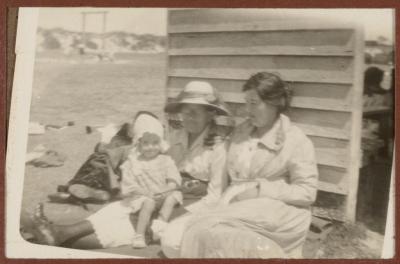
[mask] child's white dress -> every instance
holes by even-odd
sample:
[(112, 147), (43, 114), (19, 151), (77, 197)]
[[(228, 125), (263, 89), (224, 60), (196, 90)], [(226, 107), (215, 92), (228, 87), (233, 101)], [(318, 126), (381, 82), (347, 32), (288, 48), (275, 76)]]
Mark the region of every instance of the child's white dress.
[[(122, 194), (127, 194), (136, 190), (144, 190), (150, 194), (155, 194), (166, 190), (168, 181), (174, 181), (179, 186), (181, 182), (180, 174), (174, 162), (169, 156), (161, 154), (151, 161), (139, 161), (136, 149), (133, 149), (130, 156), (120, 167), (122, 173), (121, 190)], [(113, 202), (87, 218), (92, 225), (96, 235), (99, 241), (104, 248), (113, 247), (130, 244), (135, 232), (130, 220), (130, 214), (134, 213), (140, 210), (142, 204), (148, 197), (141, 195), (133, 195), (120, 201)], [(170, 193), (176, 198), (179, 203), (182, 203), (182, 195), (178, 190)]]
[[(123, 195), (128, 195), (131, 193), (136, 193), (124, 199), (123, 203), (135, 210), (139, 210), (144, 200), (149, 198), (147, 196), (138, 194), (138, 193), (143, 192), (147, 193), (151, 196), (165, 191), (168, 189), (167, 182), (174, 182), (177, 186), (181, 185), (181, 179), (180, 174), (173, 160), (169, 156), (161, 154), (151, 160), (139, 160), (137, 151), (133, 151), (127, 160), (120, 167), (123, 176), (121, 183), (121, 191)], [(174, 196), (177, 201), (182, 205), (182, 193), (176, 191), (169, 193)]]

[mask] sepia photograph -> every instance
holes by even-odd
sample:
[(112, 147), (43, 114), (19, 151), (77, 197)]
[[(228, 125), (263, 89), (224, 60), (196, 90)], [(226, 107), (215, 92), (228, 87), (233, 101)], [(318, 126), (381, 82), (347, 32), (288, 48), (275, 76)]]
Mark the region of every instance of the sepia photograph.
[[(7, 206), (7, 243), (12, 257), (31, 257), (31, 252), (17, 249), (21, 243), (38, 248), (44, 258), (59, 257), (79, 258), (88, 252), (92, 257), (168, 259), (186, 258), (195, 259), (378, 259), (394, 257), (393, 238), (393, 182), (395, 59), (395, 9), (388, 9), (176, 8), (130, 8), (48, 7), (35, 9), (30, 21), (19, 15), (16, 48), (16, 57), (7, 154), (7, 173), (8, 189)], [(24, 116), (19, 111), (22, 107), (28, 111)], [(69, 253), (57, 255), (59, 249)], [(389, 253), (383, 254), (385, 246), (389, 248)]]

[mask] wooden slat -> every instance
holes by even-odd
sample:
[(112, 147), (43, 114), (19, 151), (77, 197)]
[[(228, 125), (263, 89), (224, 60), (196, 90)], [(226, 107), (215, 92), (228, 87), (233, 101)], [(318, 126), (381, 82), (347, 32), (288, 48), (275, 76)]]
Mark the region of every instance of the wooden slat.
[[(293, 96), (291, 102), (291, 107), (311, 109), (326, 110), (345, 112), (351, 111), (350, 106), (345, 103), (345, 102), (337, 100), (306, 97)], [(231, 93), (221, 93), (221, 95), (225, 101), (229, 103), (236, 103), (235, 109), (239, 107), (244, 109), (246, 105), (238, 105), (238, 103), (244, 103), (243, 95), (239, 94)], [(238, 110), (241, 112), (245, 110)]]
[[(348, 84), (335, 84), (323, 83), (301, 82), (287, 82), (288, 86), (295, 94), (299, 94), (299, 96), (313, 96), (319, 98), (330, 98), (347, 101), (350, 101), (348, 97), (351, 99), (351, 94), (349, 94), (352, 86)], [(246, 80), (218, 79), (197, 78), (177, 77), (168, 77), (167, 89), (183, 89), (188, 82), (195, 80), (208, 82), (220, 92), (226, 92), (241, 93)]]
[(319, 181), (318, 184), (318, 190), (324, 191), (327, 192), (339, 194), (346, 195), (347, 193), (348, 192), (344, 190), (338, 186), (334, 184), (332, 184), (327, 182)]
[[(302, 98), (312, 98), (316, 100), (321, 100), (327, 104), (338, 104), (347, 107), (351, 105), (351, 85), (337, 84), (310, 83), (310, 82), (303, 83), (297, 82), (286, 83), (293, 92), (293, 97)], [(245, 84), (245, 80), (236, 80), (214, 79), (197, 79), (197, 80), (209, 82), (214, 87), (221, 93), (225, 92), (242, 94), (243, 85)], [(167, 89), (183, 89), (187, 83), (194, 79), (189, 78), (169, 77), (167, 85)]]
[[(192, 24), (196, 23), (217, 24), (224, 22), (238, 22), (263, 21), (265, 22), (282, 17), (277, 9), (243, 9), (221, 8), (223, 9), (215, 8), (200, 8), (192, 10), (175, 10), (169, 11), (169, 21), (168, 21), (170, 25), (183, 24)], [(284, 18), (288, 19), (288, 15), (286, 11)]]
[[(337, 183), (336, 181), (340, 179), (344, 170), (339, 168), (346, 168), (348, 164), (349, 156), (348, 151), (349, 141), (347, 140), (334, 139), (330, 138), (314, 136), (309, 136), (309, 137), (313, 143), (316, 152), (316, 156), (318, 164), (326, 166), (320, 166), (320, 170), (324, 173), (328, 173), (330, 175), (328, 179), (331, 183)], [(323, 178), (326, 182), (327, 179)]]
[(315, 148), (317, 163), (322, 165), (338, 167), (342, 168), (346, 168), (348, 164), (348, 156), (345, 150), (337, 148)]
[(204, 24), (190, 24), (174, 25), (170, 25), (168, 33), (188, 33), (199, 32), (224, 32), (247, 31), (282, 31), (305, 30), (319, 30), (323, 29), (332, 30), (337, 30), (342, 29), (347, 30), (351, 28), (351, 25), (341, 24), (319, 24), (314, 21), (299, 21), (298, 23), (294, 23), (291, 21), (281, 22), (283, 21), (271, 21), (268, 23), (262, 22), (238, 23)]
[(337, 100), (327, 99), (318, 99), (306, 97), (298, 97), (294, 96), (292, 99), (291, 104), (294, 107), (301, 108), (325, 110), (339, 111), (343, 112), (347, 112), (351, 111), (350, 106), (345, 102)]
[[(320, 126), (300, 123), (296, 122), (293, 122), (293, 124), (299, 127), (306, 135), (311, 136), (315, 136), (332, 138), (341, 139), (348, 139), (349, 135), (348, 131), (342, 129), (338, 129)], [(243, 117), (239, 117), (229, 118), (222, 116), (221, 116), (216, 119), (218, 124), (221, 125), (225, 125), (229, 126), (234, 124), (237, 125), (243, 122), (244, 122), (245, 118)], [(234, 122), (232, 120), (233, 118)]]
[[(347, 132), (340, 129), (338, 129), (326, 127), (314, 125), (305, 124), (296, 122), (292, 122), (295, 126), (299, 127), (306, 135), (311, 136), (323, 137), (330, 138), (348, 140), (349, 136)], [(219, 116), (215, 118), (218, 125), (227, 126), (236, 126), (241, 123), (245, 121), (245, 117), (233, 117)]]
[(319, 190), (330, 192), (334, 193), (343, 194), (343, 195), (348, 193), (348, 179), (349, 175), (346, 169), (332, 166), (328, 166), (320, 164), (318, 165), (319, 179)]
[(190, 69), (194, 70), (201, 69), (222, 70), (226, 69), (233, 70), (240, 70), (244, 68), (252, 69), (258, 71), (265, 69), (276, 69), (299, 70), (309, 70), (330, 71), (336, 74), (346, 73), (351, 76), (351, 71), (353, 66), (351, 57), (337, 57), (333, 56), (329, 57), (293, 56), (272, 56), (268, 55), (258, 56), (220, 56), (215, 55), (211, 56), (169, 56), (169, 67), (172, 69)]
[[(291, 108), (288, 114), (290, 115), (291, 121), (301, 129), (308, 135), (313, 136), (325, 137), (341, 139), (349, 139), (350, 117), (351, 117), (350, 113), (329, 111), (312, 109)], [(246, 117), (246, 112), (235, 113), (241, 116), (234, 117), (239, 123), (241, 117), (242, 119)]]
[[(343, 138), (347, 139), (349, 138), (350, 118), (351, 117), (350, 113), (319, 110), (304, 109), (298, 108), (291, 108), (289, 114), (289, 115), (293, 123), (295, 123), (301, 128), (305, 131), (310, 132), (309, 134), (320, 136), (320, 135), (324, 137), (324, 133), (326, 133), (325, 137)], [(340, 137), (335, 137), (335, 135), (339, 136)]]
[(169, 12), (169, 25), (188, 24), (210, 24), (214, 25), (224, 23), (232, 23), (236, 24), (241, 23), (248, 23), (279, 24), (286, 25), (292, 29), (295, 30), (299, 24), (313, 25), (317, 25), (321, 28), (333, 28), (337, 27), (344, 28), (351, 28), (353, 27), (350, 22), (346, 21), (327, 19), (323, 16), (317, 17), (315, 10), (303, 10), (299, 11), (295, 9), (283, 9), (261, 8), (200, 8), (192, 10), (174, 10)]
[(283, 55), (306, 56), (353, 56), (353, 52), (345, 47), (328, 46), (320, 47), (310, 47), (288, 46), (271, 46), (267, 47), (262, 47), (228, 48), (224, 47), (210, 48), (194, 48), (172, 49), (168, 49), (168, 55), (173, 56), (203, 55)]
[(207, 69), (169, 69), (168, 75), (171, 77), (203, 78), (219, 79), (246, 80), (255, 73), (261, 71), (265, 71), (279, 73), (285, 81), (300, 82), (330, 83), (351, 84), (351, 76), (345, 72), (324, 71), (314, 70), (299, 70), (277, 69), (267, 69), (269, 68), (261, 69), (214, 69), (211, 68)]
[[(349, 106), (345, 102), (338, 100), (321, 99), (317, 98), (302, 97), (294, 96), (291, 102), (291, 106), (301, 108), (308, 108), (324, 110), (341, 111), (347, 112), (351, 110)], [(230, 103), (238, 104), (242, 104), (245, 102), (242, 94), (226, 92), (219, 93), (225, 102)], [(168, 98), (176, 98), (179, 93), (182, 89), (174, 88), (169, 88), (167, 92)], [(245, 105), (235, 105), (230, 107), (232, 109), (233, 107), (237, 108), (238, 107), (245, 108)]]
[(219, 32), (197, 33), (170, 34), (168, 40), (169, 51), (178, 52), (183, 55), (187, 53), (203, 54), (207, 56), (206, 50), (213, 54), (217, 53), (230, 54), (237, 54), (249, 52), (259, 54), (267, 53), (278, 54), (282, 54), (304, 52), (308, 54), (314, 55), (318, 52), (321, 54), (341, 54), (346, 55), (352, 52), (353, 48), (353, 32), (349, 30), (345, 31), (341, 30), (335, 31), (314, 30), (312, 31), (269, 31), (247, 32)]
[(341, 129), (338, 129), (325, 127), (313, 125), (299, 123), (293, 122), (294, 124), (304, 131), (305, 134), (311, 136), (316, 136), (332, 138), (343, 139), (348, 139), (349, 137), (348, 132)]

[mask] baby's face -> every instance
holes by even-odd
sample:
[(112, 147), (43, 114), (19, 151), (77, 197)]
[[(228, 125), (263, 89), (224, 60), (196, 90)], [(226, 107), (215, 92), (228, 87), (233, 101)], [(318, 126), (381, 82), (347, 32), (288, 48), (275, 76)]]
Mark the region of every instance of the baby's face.
[(139, 150), (141, 154), (142, 154), (144, 158), (149, 159), (155, 158), (161, 151), (161, 139), (157, 135), (150, 133), (147, 132), (140, 138), (139, 143)]

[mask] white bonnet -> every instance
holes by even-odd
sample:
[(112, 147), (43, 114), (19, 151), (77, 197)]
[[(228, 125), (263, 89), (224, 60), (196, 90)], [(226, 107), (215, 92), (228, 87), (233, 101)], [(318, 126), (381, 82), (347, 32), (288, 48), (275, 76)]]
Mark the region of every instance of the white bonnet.
[(160, 137), (161, 141), (161, 146), (162, 152), (166, 152), (168, 150), (169, 146), (165, 140), (164, 139), (164, 128), (160, 120), (150, 114), (146, 113), (140, 113), (136, 118), (133, 127), (133, 131), (134, 137), (133, 141), (135, 146), (137, 144), (139, 140), (146, 132), (154, 134)]

